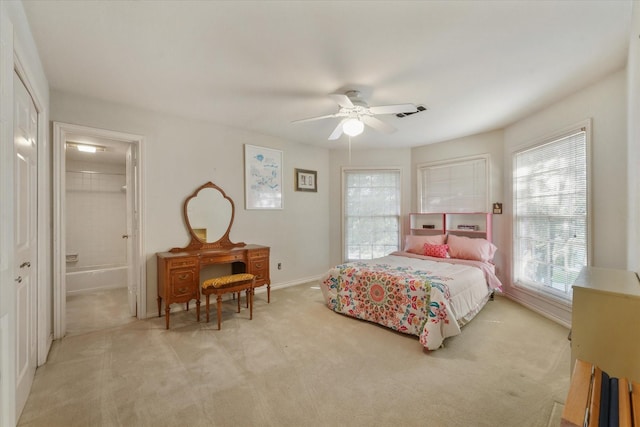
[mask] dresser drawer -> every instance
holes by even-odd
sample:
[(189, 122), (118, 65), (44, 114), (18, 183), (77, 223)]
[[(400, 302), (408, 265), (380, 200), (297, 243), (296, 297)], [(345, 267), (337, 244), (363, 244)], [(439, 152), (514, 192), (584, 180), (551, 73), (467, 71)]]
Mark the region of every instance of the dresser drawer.
[(201, 264), (203, 265), (220, 264), (229, 263), (237, 261), (244, 261), (244, 255), (241, 253), (235, 253), (233, 254), (207, 255), (201, 258)]
[(198, 291), (198, 275), (196, 270), (186, 268), (184, 269), (173, 269), (170, 273), (169, 290), (170, 297), (175, 298), (182, 298), (197, 295)]
[(199, 258), (195, 257), (194, 258), (190, 258), (168, 259), (167, 264), (168, 268), (172, 269), (184, 267), (194, 267), (198, 265), (198, 259)]
[(266, 257), (267, 259), (269, 255), (269, 251), (268, 247), (263, 249), (257, 249), (249, 250), (248, 253), (248, 258), (251, 259), (257, 258), (261, 258)]
[(249, 271), (255, 272), (256, 271), (264, 271), (262, 270), (268, 271), (269, 263), (269, 259), (267, 258), (261, 258), (257, 259), (250, 259), (249, 262)]
[(248, 265), (248, 272), (256, 276), (256, 285), (260, 286), (265, 283), (270, 281), (269, 278), (269, 258), (259, 258), (257, 259), (250, 259)]

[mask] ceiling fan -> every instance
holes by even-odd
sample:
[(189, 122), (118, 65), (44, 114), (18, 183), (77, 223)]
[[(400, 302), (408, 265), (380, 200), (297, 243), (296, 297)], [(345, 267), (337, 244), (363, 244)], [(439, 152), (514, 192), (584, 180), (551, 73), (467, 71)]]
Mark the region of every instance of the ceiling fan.
[(328, 95), (340, 106), (337, 113), (293, 121), (292, 123), (298, 123), (333, 118), (342, 118), (328, 139), (333, 140), (337, 139), (344, 133), (350, 136), (357, 136), (363, 132), (365, 124), (380, 132), (388, 134), (394, 132), (396, 128), (374, 116), (379, 115), (405, 113), (414, 113), (418, 111), (416, 105), (412, 104), (402, 104), (378, 106), (369, 106), (361, 97), (361, 93), (356, 90), (350, 90), (343, 93), (335, 93)]

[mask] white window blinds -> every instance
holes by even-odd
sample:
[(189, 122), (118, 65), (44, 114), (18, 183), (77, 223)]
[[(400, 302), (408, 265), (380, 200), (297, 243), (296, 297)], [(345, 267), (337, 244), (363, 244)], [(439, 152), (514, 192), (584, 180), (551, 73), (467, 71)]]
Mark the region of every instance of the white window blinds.
[(350, 170), (344, 170), (343, 178), (344, 194), (343, 206), (344, 218), (344, 254), (346, 261), (377, 258), (388, 254), (399, 249), (400, 235), (400, 210), (401, 176), (399, 170)]
[(456, 162), (449, 162), (444, 164), (424, 165), (419, 167), (419, 182), (420, 212), (450, 212), (454, 213), (477, 212), (487, 212), (488, 206), (487, 174), (488, 176), (487, 157), (482, 157)]
[(515, 153), (513, 166), (514, 192), (514, 259), (516, 282), (535, 287), (542, 291), (567, 299), (571, 299), (571, 286), (582, 268), (587, 264), (588, 232), (587, 145), (586, 131), (581, 129), (566, 136), (530, 149)]

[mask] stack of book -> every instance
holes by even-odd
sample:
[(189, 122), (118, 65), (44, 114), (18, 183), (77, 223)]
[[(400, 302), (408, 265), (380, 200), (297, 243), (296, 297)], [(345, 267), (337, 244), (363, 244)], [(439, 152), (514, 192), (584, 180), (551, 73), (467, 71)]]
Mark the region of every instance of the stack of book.
[(627, 427), (640, 426), (640, 383), (624, 378), (611, 377), (597, 366), (578, 359), (575, 364), (569, 391), (562, 415), (561, 427), (601, 427), (606, 426)]

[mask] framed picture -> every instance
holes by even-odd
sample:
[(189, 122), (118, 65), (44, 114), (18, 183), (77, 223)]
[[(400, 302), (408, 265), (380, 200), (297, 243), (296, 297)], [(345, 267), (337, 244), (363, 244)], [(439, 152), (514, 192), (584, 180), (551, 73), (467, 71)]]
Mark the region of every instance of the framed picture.
[(502, 203), (493, 203), (493, 214), (502, 214)]
[(283, 209), (283, 195), (282, 191), (283, 185), (282, 169), (283, 161), (283, 152), (279, 150), (245, 144), (245, 209)]
[(317, 172), (310, 170), (299, 169), (295, 168), (295, 190), (298, 191), (317, 192)]

